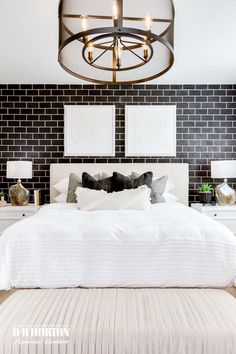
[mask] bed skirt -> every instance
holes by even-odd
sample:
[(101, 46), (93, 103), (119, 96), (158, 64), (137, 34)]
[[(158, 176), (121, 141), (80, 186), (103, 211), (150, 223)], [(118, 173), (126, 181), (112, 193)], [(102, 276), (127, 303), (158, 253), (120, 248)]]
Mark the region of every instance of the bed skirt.
[(222, 290), (199, 289), (59, 289), (43, 290), (22, 290), (16, 292), (0, 305), (0, 354), (124, 354), (236, 354), (236, 300), (229, 294)]

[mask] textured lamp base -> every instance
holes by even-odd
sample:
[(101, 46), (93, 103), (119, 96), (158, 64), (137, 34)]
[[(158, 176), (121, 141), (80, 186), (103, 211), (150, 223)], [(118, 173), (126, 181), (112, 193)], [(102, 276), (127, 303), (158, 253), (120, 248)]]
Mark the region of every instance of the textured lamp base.
[(227, 181), (226, 179), (223, 184), (217, 186), (215, 191), (216, 193), (216, 197), (219, 204), (223, 206), (231, 205), (235, 204), (236, 199), (234, 190), (228, 186)]
[(11, 203), (14, 206), (25, 206), (29, 203), (29, 199), (30, 195), (29, 190), (23, 187), (20, 180), (18, 180), (16, 185), (14, 185), (10, 187), (9, 192)]

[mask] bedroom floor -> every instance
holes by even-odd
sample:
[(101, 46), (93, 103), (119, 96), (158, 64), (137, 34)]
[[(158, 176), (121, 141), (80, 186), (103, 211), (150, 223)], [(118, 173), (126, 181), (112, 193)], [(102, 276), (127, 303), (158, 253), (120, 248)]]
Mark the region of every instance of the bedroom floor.
[(0, 304), (6, 300), (9, 296), (15, 292), (15, 290), (10, 290), (12, 291), (0, 291)]
[[(8, 297), (16, 291), (17, 290), (12, 290), (10, 291), (0, 291), (0, 304), (4, 302)], [(236, 288), (226, 288), (228, 289), (224, 290), (228, 292), (236, 298)]]

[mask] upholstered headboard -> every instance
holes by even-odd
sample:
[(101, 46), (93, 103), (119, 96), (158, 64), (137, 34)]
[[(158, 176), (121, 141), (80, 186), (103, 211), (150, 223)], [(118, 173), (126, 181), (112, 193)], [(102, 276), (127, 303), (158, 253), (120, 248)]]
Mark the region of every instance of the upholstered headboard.
[(104, 164), (93, 164), (89, 163), (81, 164), (74, 163), (72, 164), (51, 164), (50, 169), (50, 203), (54, 202), (54, 198), (58, 195), (57, 191), (53, 187), (57, 182), (66, 177), (72, 172), (81, 175), (85, 171), (92, 175), (101, 172), (111, 174), (115, 171), (119, 172), (125, 175), (129, 175), (133, 171), (141, 174), (147, 171), (152, 171), (155, 177), (159, 177), (165, 175), (169, 175), (169, 180), (173, 182), (175, 185), (173, 192), (179, 199), (179, 202), (188, 205), (189, 174), (188, 164), (180, 163), (137, 163), (133, 164), (129, 163), (119, 164), (114, 164), (110, 163)]

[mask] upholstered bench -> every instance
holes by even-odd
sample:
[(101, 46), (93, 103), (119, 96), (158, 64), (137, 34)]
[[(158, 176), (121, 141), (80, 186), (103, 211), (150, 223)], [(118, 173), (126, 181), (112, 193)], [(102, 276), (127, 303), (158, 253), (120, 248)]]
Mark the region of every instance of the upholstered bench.
[(100, 354), (236, 354), (236, 300), (229, 294), (222, 290), (174, 289), (59, 289), (43, 290), (21, 290), (14, 293), (0, 305), (0, 354)]

